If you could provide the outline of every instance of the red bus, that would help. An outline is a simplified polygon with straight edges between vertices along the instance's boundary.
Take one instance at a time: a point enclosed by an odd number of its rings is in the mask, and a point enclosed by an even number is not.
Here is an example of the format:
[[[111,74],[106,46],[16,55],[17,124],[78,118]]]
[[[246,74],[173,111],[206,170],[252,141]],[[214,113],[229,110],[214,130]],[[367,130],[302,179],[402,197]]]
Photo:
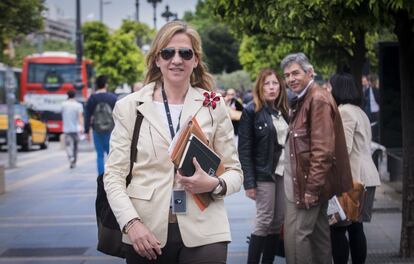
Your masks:
[[[62,102],[67,99],[67,91],[73,89],[76,93],[76,98],[79,102],[84,103],[92,90],[92,80],[94,73],[91,61],[86,59],[82,60],[81,71],[81,77],[82,87],[76,87],[78,76],[78,70],[76,62],[76,55],[65,52],[43,52],[45,53],[31,55],[24,58],[21,77],[21,85],[20,100],[36,111],[41,114],[42,119],[46,121],[49,133],[56,134],[62,133],[62,119],[61,114]]]

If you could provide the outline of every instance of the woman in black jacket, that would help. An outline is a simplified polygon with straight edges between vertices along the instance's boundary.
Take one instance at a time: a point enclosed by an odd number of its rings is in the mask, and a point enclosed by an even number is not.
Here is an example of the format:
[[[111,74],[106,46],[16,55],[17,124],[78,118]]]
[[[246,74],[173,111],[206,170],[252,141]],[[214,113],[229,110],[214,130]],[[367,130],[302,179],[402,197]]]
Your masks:
[[[256,216],[255,227],[250,239],[248,255],[248,263],[259,263],[262,254],[262,263],[273,263],[277,245],[279,244],[280,227],[283,222],[285,206],[284,201],[284,186],[283,181],[284,161],[284,145],[288,130],[287,116],[288,112],[287,96],[283,81],[274,70],[266,68],[259,72],[253,92],[254,100],[243,111],[239,125],[239,141],[238,145],[239,157],[244,174],[244,187],[246,196],[256,201]]]

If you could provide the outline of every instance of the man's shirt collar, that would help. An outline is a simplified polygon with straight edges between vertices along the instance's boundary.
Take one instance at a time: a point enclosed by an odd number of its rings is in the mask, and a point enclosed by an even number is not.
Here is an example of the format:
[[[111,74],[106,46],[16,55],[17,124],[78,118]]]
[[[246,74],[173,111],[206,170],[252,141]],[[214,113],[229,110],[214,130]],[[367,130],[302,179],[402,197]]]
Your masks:
[[[311,80],[310,81],[305,88],[306,89],[304,89],[297,95],[298,99],[304,96],[306,93],[311,84],[315,81],[313,79]]]

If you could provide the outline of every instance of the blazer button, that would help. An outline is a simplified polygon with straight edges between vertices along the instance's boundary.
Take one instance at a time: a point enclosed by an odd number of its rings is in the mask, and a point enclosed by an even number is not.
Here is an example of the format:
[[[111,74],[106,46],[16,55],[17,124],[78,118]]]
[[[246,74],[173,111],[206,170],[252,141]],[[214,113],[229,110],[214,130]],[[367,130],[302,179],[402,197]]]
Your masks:
[[[294,136],[297,137],[297,134],[295,132]]]
[[[290,154],[291,157],[293,157],[293,154]]]
[[[299,201],[297,201],[296,204],[299,204]]]

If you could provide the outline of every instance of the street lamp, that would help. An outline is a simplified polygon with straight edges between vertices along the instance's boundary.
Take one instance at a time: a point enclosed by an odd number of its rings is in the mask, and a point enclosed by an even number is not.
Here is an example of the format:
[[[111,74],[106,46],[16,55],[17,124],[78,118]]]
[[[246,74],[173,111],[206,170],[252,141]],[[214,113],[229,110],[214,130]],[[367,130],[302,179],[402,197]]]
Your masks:
[[[163,1],[161,0],[147,0],[148,3],[152,3],[154,11],[153,18],[154,16],[154,27],[156,30],[156,9],[157,3],[161,3]]]
[[[106,1],[100,0],[100,22],[103,23],[103,5],[106,5],[111,4],[111,1]]]
[[[166,19],[166,22],[169,22],[170,18],[171,17],[175,17],[176,20],[177,18],[177,13],[172,13],[169,9],[169,5],[166,5],[165,10],[165,11],[160,15]]]
[[[136,0],[135,4],[136,10],[136,22],[139,22],[139,0]]]
[[[83,51],[82,35],[81,30],[81,9],[80,0],[76,0],[76,59],[77,77],[75,81],[74,86],[77,92],[80,93],[80,91],[83,87],[81,72],[82,63]]]

